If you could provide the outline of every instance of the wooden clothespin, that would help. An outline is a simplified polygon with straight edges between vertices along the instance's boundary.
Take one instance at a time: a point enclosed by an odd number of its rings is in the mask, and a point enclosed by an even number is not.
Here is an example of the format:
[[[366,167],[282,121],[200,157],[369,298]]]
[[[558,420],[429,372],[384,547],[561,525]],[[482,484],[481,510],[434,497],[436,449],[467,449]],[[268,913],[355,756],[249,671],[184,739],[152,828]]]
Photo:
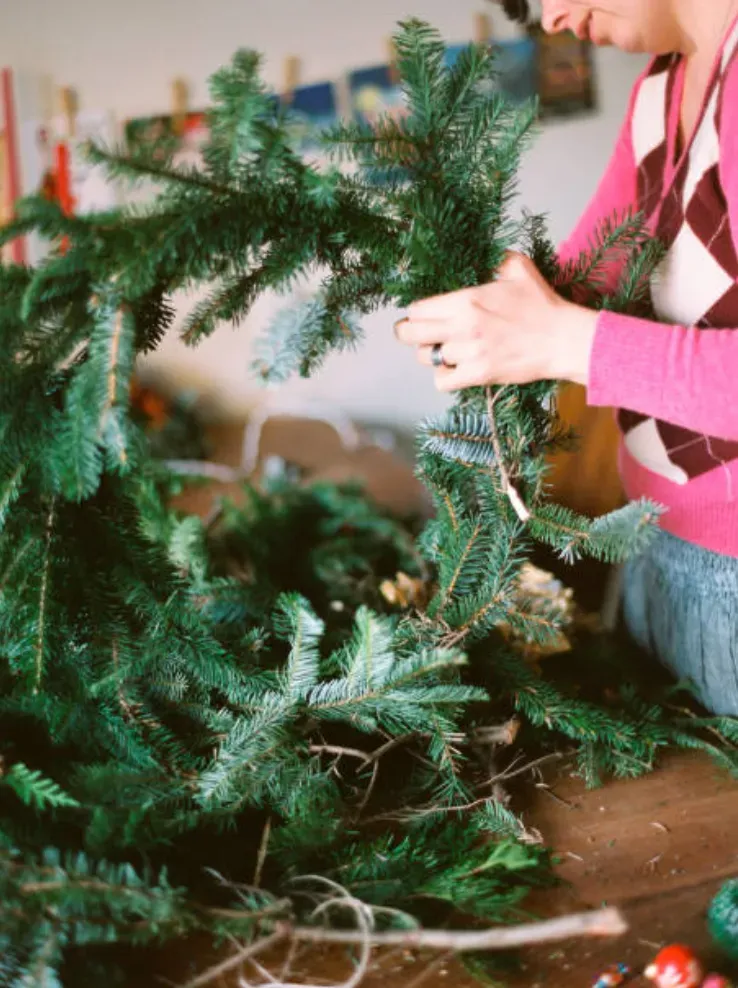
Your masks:
[[[476,13],[474,19],[474,40],[477,44],[484,45],[489,45],[492,43],[493,35],[491,20],[488,14],[484,13]]]
[[[285,59],[284,66],[284,84],[282,98],[285,103],[290,104],[294,97],[294,93],[300,82],[301,70],[301,63],[299,57],[295,56],[289,56]]]
[[[172,109],[172,123],[174,132],[177,136],[181,136],[184,132],[188,110],[189,94],[189,89],[186,81],[182,78],[177,78],[173,80],[171,89]]]
[[[398,62],[397,51],[393,36],[387,39],[386,47],[387,53],[388,74],[390,83],[396,86],[400,81],[400,75],[397,62]]]
[[[75,137],[76,131],[76,120],[78,112],[78,100],[76,91],[70,87],[64,87],[59,90],[60,107],[63,118],[66,131],[66,136],[71,139]]]
[[[64,214],[68,216],[74,214],[75,200],[73,193],[72,148],[75,142],[77,126],[78,102],[76,91],[70,87],[60,88],[59,95],[60,108],[63,119],[64,134],[56,143],[54,150],[54,167],[56,198]],[[68,239],[65,235],[61,241],[60,248],[63,253],[68,249]]]

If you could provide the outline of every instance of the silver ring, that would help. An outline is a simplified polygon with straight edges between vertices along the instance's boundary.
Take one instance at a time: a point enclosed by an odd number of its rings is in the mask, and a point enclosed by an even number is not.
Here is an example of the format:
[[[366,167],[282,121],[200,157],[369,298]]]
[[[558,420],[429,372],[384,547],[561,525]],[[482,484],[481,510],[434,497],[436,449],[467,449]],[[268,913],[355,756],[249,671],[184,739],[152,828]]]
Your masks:
[[[442,354],[442,344],[438,343],[433,345],[431,351],[431,363],[435,368],[447,366]]]
[[[442,347],[443,345],[439,343],[432,346],[431,351],[431,362],[433,367],[443,367],[447,369],[455,369],[456,365],[448,363],[443,356]]]

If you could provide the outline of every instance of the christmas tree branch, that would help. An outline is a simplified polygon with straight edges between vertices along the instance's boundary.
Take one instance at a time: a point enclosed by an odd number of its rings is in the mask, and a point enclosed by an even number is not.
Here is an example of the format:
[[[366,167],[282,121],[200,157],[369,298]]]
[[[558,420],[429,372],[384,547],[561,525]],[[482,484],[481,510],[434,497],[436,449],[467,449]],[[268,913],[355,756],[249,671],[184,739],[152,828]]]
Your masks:
[[[42,569],[39,597],[35,651],[35,667],[33,693],[37,694],[40,688],[43,676],[44,655],[46,647],[46,634],[49,580],[49,576],[51,565],[51,550],[55,520],[56,498],[52,498],[46,520],[45,533],[45,548]]]

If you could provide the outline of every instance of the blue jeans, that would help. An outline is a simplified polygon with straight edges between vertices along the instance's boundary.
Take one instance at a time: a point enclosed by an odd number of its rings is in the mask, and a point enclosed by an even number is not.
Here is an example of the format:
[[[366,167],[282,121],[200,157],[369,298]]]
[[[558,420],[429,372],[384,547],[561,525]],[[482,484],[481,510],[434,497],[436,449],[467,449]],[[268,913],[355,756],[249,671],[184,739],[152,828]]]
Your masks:
[[[622,577],[623,616],[628,631],[638,644],[656,657],[680,679],[690,679],[702,703],[716,714],[738,715],[738,559],[717,554],[660,531],[646,552],[626,563]]]

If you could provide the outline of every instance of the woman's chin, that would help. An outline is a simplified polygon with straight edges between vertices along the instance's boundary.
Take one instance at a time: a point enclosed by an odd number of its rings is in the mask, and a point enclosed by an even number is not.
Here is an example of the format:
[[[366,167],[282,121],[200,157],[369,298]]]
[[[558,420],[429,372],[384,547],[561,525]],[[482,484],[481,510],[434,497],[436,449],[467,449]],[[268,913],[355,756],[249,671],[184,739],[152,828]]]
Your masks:
[[[592,39],[594,43],[600,46],[613,46],[629,54],[641,54],[646,52],[647,50],[643,45],[640,38],[634,35],[623,32],[622,34],[609,38],[596,40]]]

